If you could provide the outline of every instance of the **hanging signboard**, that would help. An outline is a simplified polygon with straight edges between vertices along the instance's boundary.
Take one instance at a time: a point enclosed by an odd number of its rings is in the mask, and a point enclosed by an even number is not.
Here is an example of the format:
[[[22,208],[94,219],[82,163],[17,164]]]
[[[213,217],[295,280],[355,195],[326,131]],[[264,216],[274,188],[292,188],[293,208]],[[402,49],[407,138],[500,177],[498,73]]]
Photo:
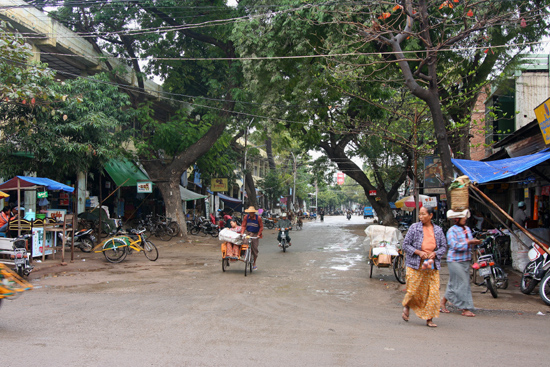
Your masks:
[[[151,182],[144,181],[142,182],[137,182],[137,193],[152,193],[153,189],[153,183]]]
[[[338,172],[337,175],[337,184],[339,185],[343,185],[345,181],[345,174],[342,172]]]
[[[535,114],[545,142],[548,145],[550,142],[550,98],[544,102],[540,105],[534,109]]]
[[[228,179],[226,178],[213,178],[211,182],[211,191],[216,192],[223,192],[228,191]]]
[[[37,192],[37,198],[41,199],[43,198],[47,198],[48,196],[48,192],[46,191],[42,192]]]

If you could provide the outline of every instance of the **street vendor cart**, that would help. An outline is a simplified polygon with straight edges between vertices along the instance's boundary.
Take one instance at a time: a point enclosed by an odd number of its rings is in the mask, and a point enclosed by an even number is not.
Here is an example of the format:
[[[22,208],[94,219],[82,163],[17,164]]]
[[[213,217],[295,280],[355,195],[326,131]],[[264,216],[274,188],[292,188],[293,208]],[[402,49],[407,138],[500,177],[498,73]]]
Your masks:
[[[405,284],[406,277],[405,254],[401,248],[403,237],[401,233],[397,228],[379,225],[370,225],[365,229],[366,237],[364,241],[365,250],[368,254],[368,261],[370,265],[370,278],[372,278],[373,270],[374,266],[381,268],[386,268],[393,267],[393,271],[396,278],[401,284]]]

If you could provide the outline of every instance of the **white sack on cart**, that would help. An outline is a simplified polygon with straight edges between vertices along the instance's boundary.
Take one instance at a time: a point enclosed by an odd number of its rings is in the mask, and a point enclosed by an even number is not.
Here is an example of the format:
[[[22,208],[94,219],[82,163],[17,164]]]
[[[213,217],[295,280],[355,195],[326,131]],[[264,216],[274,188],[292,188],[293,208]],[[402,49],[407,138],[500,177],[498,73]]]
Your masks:
[[[237,245],[241,245],[242,243],[242,237],[239,233],[232,231],[228,228],[223,228],[219,233],[219,239],[220,241],[229,242]]]
[[[370,225],[365,229],[366,237],[363,244],[365,249],[365,251],[369,252],[371,247],[376,248],[380,247],[385,248],[390,248],[395,250],[397,256],[397,249],[401,249],[401,244],[403,240],[403,237],[401,233],[397,228],[393,227],[378,225]],[[388,252],[383,252],[383,251],[379,253],[384,253],[391,254]]]

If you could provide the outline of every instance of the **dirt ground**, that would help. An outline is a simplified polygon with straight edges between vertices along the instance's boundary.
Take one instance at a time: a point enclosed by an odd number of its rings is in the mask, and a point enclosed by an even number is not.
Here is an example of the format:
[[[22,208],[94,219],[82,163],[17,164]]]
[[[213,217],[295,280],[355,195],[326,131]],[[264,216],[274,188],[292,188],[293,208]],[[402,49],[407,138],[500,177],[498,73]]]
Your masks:
[[[38,263],[29,277],[35,289],[10,302],[4,302],[0,311],[0,343],[4,351],[25,350],[24,358],[2,355],[2,366],[163,366],[381,366],[411,363],[411,355],[415,360],[414,364],[464,366],[478,365],[481,351],[492,350],[486,365],[545,364],[547,357],[545,352],[549,309],[537,295],[524,296],[515,285],[518,278],[513,274],[511,285],[496,299],[473,288],[477,317],[467,318],[451,307],[452,313],[440,315],[437,329],[428,328],[413,314],[406,324],[401,318],[401,303],[406,287],[396,281],[391,269],[375,269],[370,279],[363,242],[365,223],[363,218],[354,216],[350,222],[341,217],[326,217],[324,223],[307,221],[303,230],[291,232],[292,245],[285,254],[277,246],[275,230],[267,230],[261,244],[257,270],[245,277],[243,262],[232,263],[227,272],[222,272],[220,244],[216,238],[190,237],[188,241],[174,240],[167,242],[152,240],[159,248],[159,260],[150,263],[141,253],[134,253],[118,264],[107,263],[101,254],[85,254],[77,251],[75,260],[62,267],[59,259]],[[444,267],[441,273],[443,290],[448,276]]]

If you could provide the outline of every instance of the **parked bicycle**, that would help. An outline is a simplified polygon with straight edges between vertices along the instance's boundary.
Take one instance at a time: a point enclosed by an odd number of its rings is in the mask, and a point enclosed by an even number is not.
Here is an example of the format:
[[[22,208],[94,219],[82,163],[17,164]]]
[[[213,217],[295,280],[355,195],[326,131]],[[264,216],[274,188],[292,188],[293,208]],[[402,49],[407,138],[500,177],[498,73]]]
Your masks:
[[[163,221],[161,216],[159,214],[154,220],[152,215],[146,215],[145,219],[138,221],[137,230],[144,230],[157,237],[164,241],[169,241],[173,236],[173,230],[168,226],[166,221]]]
[[[128,233],[119,232],[117,235],[106,240],[101,243],[94,248],[94,252],[102,252],[107,260],[112,263],[118,263],[124,260],[128,254],[131,254],[133,250],[138,252],[143,251],[146,257],[151,261],[156,261],[158,258],[158,250],[152,242],[146,239],[145,233],[145,229],[137,230],[133,229]]]

